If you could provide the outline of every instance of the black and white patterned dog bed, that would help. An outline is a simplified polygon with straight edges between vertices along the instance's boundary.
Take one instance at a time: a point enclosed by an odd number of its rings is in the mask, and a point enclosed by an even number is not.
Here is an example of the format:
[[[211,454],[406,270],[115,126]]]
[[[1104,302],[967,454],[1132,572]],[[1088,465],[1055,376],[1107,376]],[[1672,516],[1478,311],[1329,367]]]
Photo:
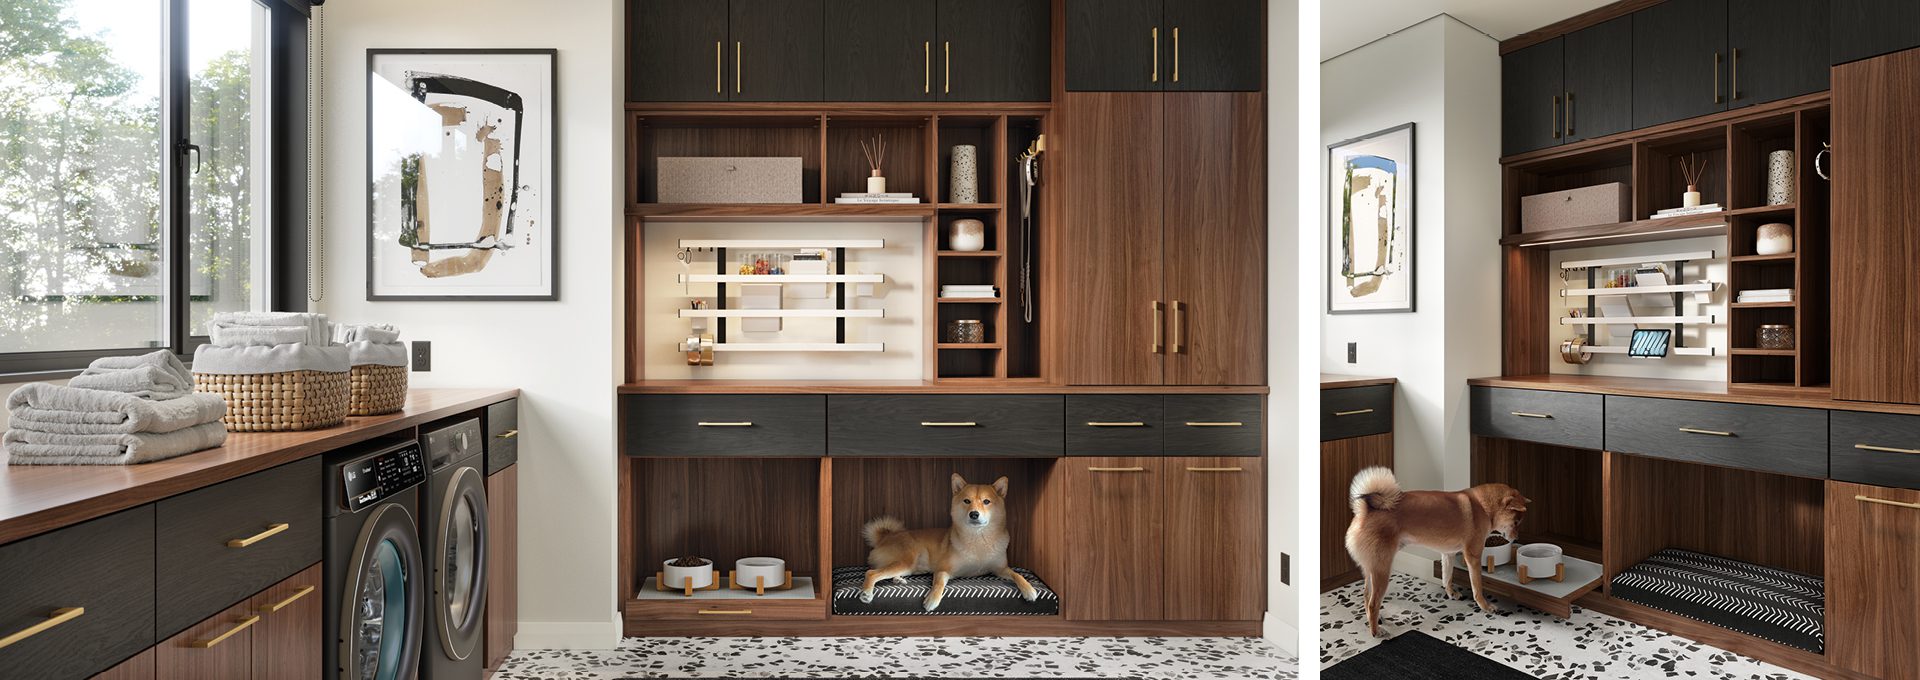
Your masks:
[[[885,579],[876,586],[874,600],[867,604],[859,599],[868,566],[843,566],[834,568],[833,612],[839,615],[1029,615],[1036,616],[1059,614],[1059,597],[1031,570],[1014,568],[1039,594],[1034,602],[1025,601],[1014,583],[991,575],[948,580],[941,604],[934,612],[924,610],[923,601],[932,588],[932,576],[924,574],[905,577],[905,584]]]
[[[1611,593],[1614,597],[1818,654],[1824,651],[1824,583],[1822,578],[1669,547],[1614,577]]]

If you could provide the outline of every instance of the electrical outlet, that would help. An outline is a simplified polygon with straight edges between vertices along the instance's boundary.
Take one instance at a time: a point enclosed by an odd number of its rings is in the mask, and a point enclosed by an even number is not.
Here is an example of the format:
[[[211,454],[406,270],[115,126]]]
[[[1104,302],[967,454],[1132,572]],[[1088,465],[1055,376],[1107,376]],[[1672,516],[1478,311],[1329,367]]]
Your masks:
[[[1347,363],[1352,364],[1357,363],[1357,342],[1349,342],[1347,345]]]
[[[411,342],[411,360],[412,370],[418,372],[426,372],[431,370],[431,346],[429,341],[416,340]]]
[[[1290,585],[1290,555],[1283,552],[1281,556],[1281,578],[1283,585]]]

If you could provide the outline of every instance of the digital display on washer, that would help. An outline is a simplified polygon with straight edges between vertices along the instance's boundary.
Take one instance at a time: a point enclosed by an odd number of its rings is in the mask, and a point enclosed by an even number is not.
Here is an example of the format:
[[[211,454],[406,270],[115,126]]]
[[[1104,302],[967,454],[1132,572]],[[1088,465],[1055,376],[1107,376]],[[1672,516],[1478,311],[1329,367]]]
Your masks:
[[[417,444],[410,444],[356,460],[343,467],[341,473],[348,511],[357,511],[393,493],[424,481],[425,475],[421,454]]]

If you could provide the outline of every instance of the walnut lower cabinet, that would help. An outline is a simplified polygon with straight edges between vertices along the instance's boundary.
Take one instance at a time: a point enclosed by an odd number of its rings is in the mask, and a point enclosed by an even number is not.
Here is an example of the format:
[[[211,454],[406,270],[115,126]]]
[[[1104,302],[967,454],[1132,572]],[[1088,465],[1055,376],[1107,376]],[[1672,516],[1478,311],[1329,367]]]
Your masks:
[[[1063,459],[1060,465],[1067,465],[1068,515],[1079,524],[1067,533],[1067,553],[1074,556],[1074,570],[1064,578],[1063,613],[1070,620],[1152,621],[1159,620],[1258,620],[1265,608],[1263,467],[1258,457],[1092,457]]]
[[[149,661],[145,653],[105,673],[111,677],[133,677],[124,666],[146,667],[150,663],[154,674],[144,676],[163,680],[194,678],[248,678],[278,680],[315,679],[322,677],[323,605],[321,564],[316,564],[187,628],[156,646]]]
[[[1899,489],[1828,481],[1826,498],[1826,636],[1829,662],[1848,670],[1880,678],[1920,678],[1920,649],[1913,642],[1920,639],[1920,589],[1915,585],[1920,576],[1920,490]]]

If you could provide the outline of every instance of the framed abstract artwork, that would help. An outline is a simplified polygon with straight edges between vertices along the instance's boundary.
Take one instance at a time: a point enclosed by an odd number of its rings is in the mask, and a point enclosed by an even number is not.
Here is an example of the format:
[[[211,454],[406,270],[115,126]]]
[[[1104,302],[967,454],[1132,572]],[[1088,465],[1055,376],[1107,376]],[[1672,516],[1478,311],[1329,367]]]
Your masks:
[[[1412,312],[1415,304],[1414,218],[1415,179],[1413,122],[1329,145],[1327,167],[1328,207],[1328,313]]]
[[[559,291],[556,53],[553,49],[369,49],[367,91],[368,234],[367,300],[558,300]]]

